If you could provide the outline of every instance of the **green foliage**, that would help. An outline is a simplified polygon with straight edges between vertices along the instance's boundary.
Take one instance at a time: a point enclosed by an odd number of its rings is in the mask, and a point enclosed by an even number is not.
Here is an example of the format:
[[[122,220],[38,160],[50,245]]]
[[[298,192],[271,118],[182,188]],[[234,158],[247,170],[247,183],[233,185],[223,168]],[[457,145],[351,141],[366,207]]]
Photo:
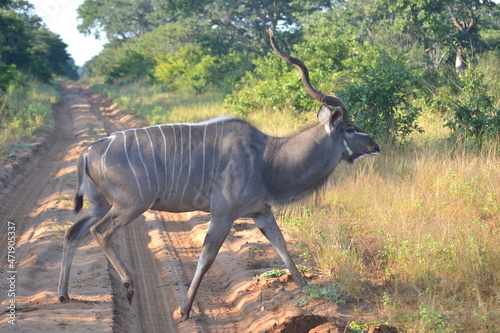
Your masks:
[[[296,47],[296,56],[304,61],[310,70],[313,82],[323,82],[317,85],[319,91],[330,92],[333,88],[326,86],[333,80],[337,93],[349,107],[356,124],[376,137],[393,139],[405,137],[418,128],[415,122],[421,110],[411,104],[415,89],[410,88],[416,79],[415,71],[404,57],[392,54],[382,49],[367,45],[357,45],[345,35],[332,39],[327,39],[325,35],[330,27],[325,23],[320,30],[308,36],[303,43]],[[227,97],[226,104],[242,114],[259,108],[278,109],[291,109],[297,112],[304,112],[318,107],[318,103],[306,94],[296,68],[291,68],[273,53],[254,61],[256,68],[242,79],[235,93]],[[349,45],[355,46],[355,52],[349,52]]]
[[[403,139],[413,131],[418,129],[416,122],[421,110],[411,103],[415,90],[411,88],[415,80],[415,73],[408,63],[402,56],[394,55],[382,49],[364,45],[359,54],[350,58],[345,61],[346,70],[341,75],[341,84],[344,88],[338,93],[349,107],[355,123],[376,138]]]
[[[107,83],[112,83],[121,79],[125,79],[134,81],[147,76],[154,66],[155,61],[136,51],[130,50],[125,50],[121,57],[115,60],[109,67],[105,69],[104,74]]]
[[[59,36],[46,29],[40,29],[37,33],[35,46],[34,47],[35,53],[45,61],[52,74],[64,76],[74,80],[77,80],[79,76],[77,71],[77,67],[74,62],[74,61],[69,55],[66,49],[68,45],[63,42]]]
[[[24,82],[21,84],[10,84],[5,93],[2,97],[0,105],[0,160],[9,154],[9,149],[16,144],[19,145],[25,140],[34,134],[38,130],[48,125],[49,120],[52,113],[51,103],[56,101],[57,92],[53,86],[34,82]]]
[[[265,273],[260,274],[258,278],[260,279],[273,278],[281,277],[284,273],[283,270],[277,269],[272,269],[272,270],[264,272]]]
[[[141,36],[152,31],[159,26],[168,22],[174,22],[191,15],[191,13],[198,12],[199,8],[203,6],[204,1],[200,0],[180,0],[172,1],[150,0],[85,0],[80,6],[77,11],[81,22],[78,26],[79,31],[88,35],[92,34],[98,38],[104,35],[108,40],[125,39]]]
[[[205,50],[199,44],[183,48],[173,54],[164,55],[157,58],[153,74],[156,80],[164,84],[173,91],[181,88],[200,93],[212,87],[229,89],[237,78],[237,72],[233,69],[238,66],[241,60],[234,52],[224,56],[216,57],[210,54],[210,50]]]
[[[77,78],[78,75],[73,61],[68,54],[66,50],[67,45],[63,43],[59,36],[47,30],[41,23],[41,19],[37,16],[33,14],[33,6],[25,1],[18,0],[9,2],[0,8],[0,62],[9,65],[15,65],[15,68],[23,73],[39,80],[47,82],[51,80],[54,74]]]
[[[484,140],[496,138],[500,135],[500,106],[494,104],[494,99],[488,93],[486,87],[482,82],[482,77],[475,72],[474,69],[469,69],[461,79],[460,82],[462,86],[461,93],[456,100],[452,101],[448,106],[451,116],[446,125],[458,133],[465,137],[474,139],[477,144],[481,145]]]
[[[6,65],[0,62],[0,102],[1,100],[1,95],[7,91],[8,87],[16,81],[18,77],[18,73],[15,68],[16,68],[15,65],[11,64],[12,65]]]
[[[450,321],[451,317],[447,315],[441,313],[436,310],[432,305],[423,303],[419,305],[419,310],[416,315],[416,319],[420,320],[421,325],[423,329],[427,332],[452,333],[457,332],[459,327],[454,323]]]
[[[115,41],[109,44],[98,57],[91,60],[87,65],[93,76],[104,76],[107,83],[130,81],[148,77],[152,83],[160,83],[170,90],[182,90],[200,93],[212,89],[219,89],[227,93],[244,73],[248,66],[243,60],[242,56],[233,51],[225,50],[214,38],[218,35],[206,30],[206,25],[192,20],[187,20],[181,23],[174,22],[165,24],[154,31],[143,35],[139,38],[132,39],[125,41]],[[214,45],[215,49],[210,48]]]
[[[150,0],[85,0],[77,10],[82,23],[78,27],[81,32],[88,35],[92,34],[99,38],[104,35],[111,41],[116,40],[124,40],[140,37],[167,23],[173,23],[194,20],[203,26],[207,25],[210,32],[216,35],[223,35],[218,44],[223,48],[227,45],[231,45],[229,52],[236,50],[241,53],[263,54],[269,47],[266,38],[266,29],[271,25],[285,24],[289,26],[297,25],[296,17],[300,17],[302,13],[309,13],[330,7],[330,1],[320,0],[298,1],[279,0],[267,1],[251,1],[195,0],[178,0],[172,1]]]
[[[347,300],[348,296],[342,289],[339,284],[327,282],[328,283],[313,284],[306,286],[303,290],[306,296],[297,301],[292,301],[292,305],[299,306],[304,306],[308,304],[310,300],[317,299],[321,299],[333,302],[340,304],[345,304]]]
[[[53,79],[54,75],[61,75],[76,79],[78,75],[75,64],[66,51],[67,45],[63,43],[60,37],[46,29],[41,22],[41,18],[34,14],[34,7],[29,2],[22,0],[0,1],[0,158],[4,157],[9,147],[26,137],[34,134],[36,130],[46,125],[52,111],[50,103],[55,101],[53,97],[55,93],[54,88],[39,83],[47,83]]]
[[[252,246],[250,246],[247,251],[248,256],[252,259],[256,259],[255,258],[257,254],[257,250],[258,250],[256,247]]]
[[[227,97],[225,102],[227,106],[231,108],[241,115],[247,114],[250,111],[262,108],[280,109],[289,108],[293,110],[303,110],[303,102],[308,100],[299,97],[304,97],[302,86],[300,79],[295,72],[286,71],[286,65],[277,57],[269,54],[268,56],[259,58],[253,61],[255,68],[252,72],[247,72],[246,74],[236,86],[237,93],[233,93]]]
[[[293,66],[286,63],[273,53],[253,61],[255,69],[245,75],[237,86],[233,94],[227,97],[226,104],[242,115],[253,110],[260,109],[291,110],[299,113],[318,108],[318,103],[309,97],[303,86],[300,76],[300,72]],[[348,40],[344,37],[332,38],[326,38],[326,30],[335,28],[324,26],[322,30],[308,36],[305,42],[296,47],[296,56],[305,62],[309,69],[313,86],[317,86],[319,90],[329,90],[326,85],[330,80],[331,74],[343,68],[342,62],[349,54]],[[329,30],[328,34],[336,33]]]
[[[354,333],[362,333],[366,332],[369,328],[370,326],[379,324],[384,323],[380,321],[364,322],[352,321],[348,324],[348,328]]]

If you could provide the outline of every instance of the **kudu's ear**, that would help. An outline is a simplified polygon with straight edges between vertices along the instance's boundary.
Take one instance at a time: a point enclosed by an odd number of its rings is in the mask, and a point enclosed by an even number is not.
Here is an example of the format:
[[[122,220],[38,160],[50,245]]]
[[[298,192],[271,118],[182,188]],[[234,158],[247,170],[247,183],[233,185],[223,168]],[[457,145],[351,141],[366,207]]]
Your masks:
[[[343,120],[344,116],[344,109],[341,107],[339,106],[334,109],[330,119],[330,122],[333,127],[337,126]]]
[[[317,115],[319,122],[322,122],[329,118],[329,123],[332,129],[342,121],[343,115],[343,110],[341,107],[337,107],[333,110],[328,106],[324,103],[320,108]]]
[[[325,104],[322,104],[318,112],[317,117],[319,122],[323,122],[324,120],[329,119],[332,115],[333,113],[332,109]]]

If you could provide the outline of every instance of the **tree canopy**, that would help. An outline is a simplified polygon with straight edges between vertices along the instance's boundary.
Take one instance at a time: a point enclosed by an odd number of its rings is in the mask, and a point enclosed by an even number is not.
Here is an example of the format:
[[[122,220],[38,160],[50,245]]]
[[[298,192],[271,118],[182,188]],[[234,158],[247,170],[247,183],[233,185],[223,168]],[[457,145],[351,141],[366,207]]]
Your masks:
[[[34,14],[34,6],[23,0],[0,0],[0,65],[5,68],[16,69],[27,75],[43,81],[50,81],[54,75],[58,75],[67,76],[74,79],[78,78],[78,74],[73,60],[68,53],[66,49],[67,45],[61,40],[60,36],[48,30],[43,24],[41,18]],[[1,81],[8,85],[9,80],[7,76],[12,78],[8,71],[0,71]]]
[[[198,92],[214,89],[228,93],[227,105],[241,112],[264,107],[291,109],[298,113],[311,109],[313,105],[304,93],[296,69],[268,54],[270,50],[267,30],[274,26],[281,48],[305,60],[311,71],[312,79],[322,91],[336,93],[355,109],[351,114],[365,126],[383,125],[380,135],[387,133],[390,138],[403,138],[417,128],[415,122],[422,109],[433,107],[443,112],[457,110],[450,102],[453,95],[467,94],[470,79],[493,93],[500,80],[486,63],[500,58],[500,7],[492,0],[348,0],[272,0],[203,1],[193,0],[160,1],[156,0],[86,0],[79,9],[81,31],[99,37],[104,35],[111,41],[100,55],[91,60],[87,65],[93,75],[106,77],[107,82],[128,81],[146,78],[151,83],[164,85],[168,90],[185,89]],[[475,113],[486,120],[476,124],[492,124],[498,116],[498,105],[491,103],[486,113]],[[481,129],[466,132],[480,135],[485,125],[478,125]],[[456,131],[460,122],[451,121]],[[463,106],[461,113],[474,106]],[[495,101],[492,95],[483,100]]]

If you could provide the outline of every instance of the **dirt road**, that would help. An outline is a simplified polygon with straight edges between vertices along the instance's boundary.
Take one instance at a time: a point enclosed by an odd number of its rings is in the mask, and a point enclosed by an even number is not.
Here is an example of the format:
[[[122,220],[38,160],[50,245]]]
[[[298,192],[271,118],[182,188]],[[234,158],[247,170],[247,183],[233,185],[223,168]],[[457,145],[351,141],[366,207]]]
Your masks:
[[[101,97],[78,83],[69,83],[61,87],[61,99],[54,107],[54,131],[44,134],[41,145],[35,144],[32,155],[15,160],[0,171],[0,180],[4,182],[0,195],[0,250],[3,259],[0,268],[0,331],[25,332],[303,332],[337,316],[337,305],[327,302],[317,302],[308,308],[293,306],[290,301],[304,296],[286,274],[282,279],[256,280],[255,276],[271,269],[283,268],[282,262],[250,220],[238,220],[214,263],[204,279],[195,301],[191,320],[181,323],[179,309],[195,270],[202,242],[209,223],[209,216],[203,213],[173,214],[150,211],[118,233],[114,244],[135,279],[136,290],[133,302],[129,306],[120,280],[95,241],[90,237],[83,242],[75,257],[71,273],[69,291],[72,302],[62,304],[56,299],[64,230],[77,219],[72,213],[72,198],[76,180],[76,159],[89,143],[115,130],[143,126],[140,120],[121,110],[108,99]]]

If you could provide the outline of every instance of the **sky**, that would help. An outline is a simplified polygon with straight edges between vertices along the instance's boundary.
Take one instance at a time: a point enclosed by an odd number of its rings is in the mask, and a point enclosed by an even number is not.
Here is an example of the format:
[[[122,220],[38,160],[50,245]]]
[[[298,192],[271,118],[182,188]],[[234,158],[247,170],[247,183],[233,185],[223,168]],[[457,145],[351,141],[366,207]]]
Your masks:
[[[107,40],[96,40],[94,36],[85,36],[77,31],[77,27],[78,23],[76,10],[84,0],[27,0],[35,6],[37,15],[41,17],[47,26],[49,30],[59,35],[64,42],[68,45],[67,50],[73,58],[77,66],[82,66],[94,56],[100,53]]]

